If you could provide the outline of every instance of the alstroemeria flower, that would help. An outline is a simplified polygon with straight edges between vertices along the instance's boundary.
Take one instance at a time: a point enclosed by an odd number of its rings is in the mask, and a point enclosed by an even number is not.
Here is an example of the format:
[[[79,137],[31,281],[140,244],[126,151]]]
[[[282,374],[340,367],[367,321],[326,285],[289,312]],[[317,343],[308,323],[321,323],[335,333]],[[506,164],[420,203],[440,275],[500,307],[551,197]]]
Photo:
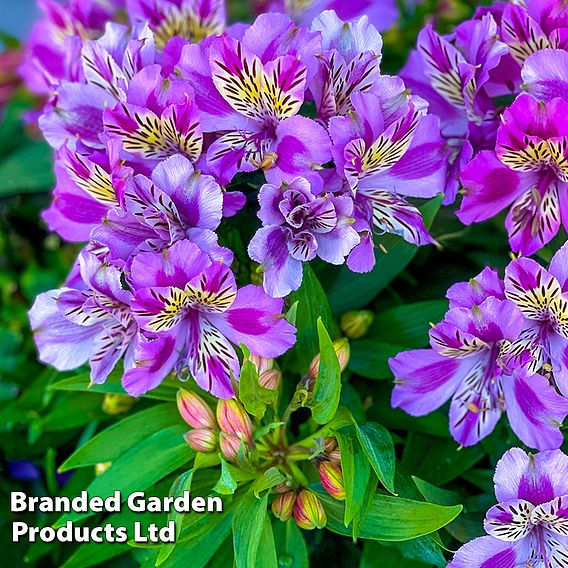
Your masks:
[[[547,102],[559,97],[568,100],[568,51],[557,49],[544,49],[529,56],[522,67],[523,90],[538,99]]]
[[[559,231],[561,224],[568,228],[568,168],[567,164],[568,124],[561,117],[568,115],[568,102],[558,98],[547,102],[540,102],[527,95],[520,95],[503,116],[503,123],[498,132],[496,151],[481,151],[462,173],[461,178],[465,191],[463,202],[457,215],[465,225],[486,220],[512,204],[506,223],[512,249],[524,255],[531,255],[546,245]]]
[[[367,16],[372,24],[382,31],[388,30],[397,20],[399,13],[396,1],[392,0],[354,0],[350,1],[340,0],[260,0],[267,5],[264,11],[283,11],[300,24],[307,26],[325,10],[334,10],[343,21],[353,20],[362,16]]]
[[[491,433],[503,412],[507,413],[511,427],[522,441],[533,448],[546,449],[559,447],[564,440],[559,428],[568,411],[568,400],[558,394],[546,378],[538,374],[528,375],[524,358],[510,354],[511,346],[520,336],[524,328],[523,314],[513,302],[490,296],[479,304],[472,307],[451,307],[443,321],[430,330],[431,349],[415,350],[401,353],[389,361],[396,381],[391,404],[415,416],[425,415],[440,407],[451,397],[450,414],[450,432],[461,445],[473,445]],[[475,282],[467,288],[453,289],[451,295],[458,296],[466,304],[478,291],[479,285]],[[492,288],[494,281],[490,274],[483,274],[483,279]]]
[[[352,93],[369,91],[380,74],[380,65],[382,54],[382,37],[366,16],[351,22],[343,22],[334,11],[325,11],[312,22],[312,30],[322,32],[322,53],[318,55],[318,71],[310,86],[318,111],[318,117],[325,122],[333,116],[342,116],[352,109],[351,98]]]
[[[491,98],[493,94],[489,88],[493,71],[508,52],[507,46],[498,40],[497,25],[490,13],[477,20],[470,20],[458,26],[452,36],[444,37],[436,33],[430,23],[420,33],[416,50],[411,52],[408,63],[401,72],[401,76],[414,94],[428,100],[430,112],[440,117],[442,134],[452,149],[452,164],[447,181],[445,203],[453,203],[459,187],[458,178],[460,171],[472,157],[472,152],[493,147],[499,120],[498,110]]]
[[[133,76],[145,67],[154,63],[155,57],[154,39],[147,25],[136,26],[132,31],[122,25],[111,23],[106,26],[105,35],[98,40],[85,43],[77,55],[78,76],[72,80],[64,81],[57,86],[54,94],[39,120],[39,124],[47,141],[57,150],[66,143],[73,148],[77,141],[87,147],[99,150],[104,147],[104,141],[100,139],[103,132],[103,111],[114,106],[126,98],[125,90]]]
[[[487,512],[484,526],[488,535],[474,539],[458,550],[448,568],[484,568],[557,567],[565,566],[568,555],[568,458],[561,450],[544,451],[532,456],[517,447],[507,451],[498,463],[495,472],[495,493],[498,503]]]
[[[242,42],[226,36],[198,45],[186,46],[183,50],[179,66],[182,76],[190,81],[195,91],[197,104],[201,112],[202,127],[205,132],[217,132],[221,134],[210,146],[207,153],[207,165],[223,186],[228,184],[237,172],[250,172],[262,168],[269,183],[289,181],[300,175],[307,178],[320,190],[324,184],[317,170],[331,159],[329,136],[325,130],[313,120],[297,115],[304,100],[307,70],[298,58],[291,55],[279,56],[265,63]]]
[[[568,395],[568,245],[565,244],[552,259],[548,271],[532,259],[524,258],[515,259],[508,266],[505,277],[505,295],[516,304],[524,315],[526,322],[519,348],[529,349],[534,360],[531,368],[537,371],[548,365],[553,375],[554,383],[564,395]]]
[[[179,241],[161,253],[140,253],[133,259],[130,278],[135,290],[131,304],[135,318],[145,333],[139,335],[134,355],[136,366],[125,374],[122,384],[129,393],[136,396],[156,387],[173,368],[181,375],[189,373],[202,388],[221,398],[233,397],[232,380],[238,380],[240,372],[239,361],[232,344],[245,344],[253,354],[265,357],[278,357],[293,345],[295,329],[281,315],[283,301],[268,297],[261,288],[251,285],[238,290],[233,273],[227,265],[214,262],[193,243],[186,241]]]
[[[122,287],[123,274],[116,268],[100,261],[94,253],[83,251],[79,257],[81,289],[63,288],[39,294],[29,314],[41,360],[61,371],[75,369],[88,361],[91,369],[91,381],[98,384],[103,383],[122,356],[126,355],[124,365],[127,370],[132,364],[132,344],[138,328],[131,314],[129,304],[133,295]]]
[[[162,69],[160,65],[149,65],[136,75],[130,83],[125,102],[105,111],[104,116],[105,133],[112,138],[121,140],[125,158],[135,158],[151,169],[160,161],[176,154],[182,154],[195,163],[201,154],[203,142],[198,110],[194,102],[192,90],[188,83],[174,78],[168,80],[162,76]]]
[[[355,255],[348,263],[351,269],[360,272],[370,270],[374,264],[372,239],[367,238],[372,226],[376,231],[399,234],[406,240],[420,245],[434,242],[425,227],[418,209],[407,201],[407,197],[431,197],[444,191],[447,159],[445,144],[439,133],[439,120],[416,106],[415,102],[408,96],[400,79],[389,77],[380,77],[375,83],[373,93],[356,93],[351,97],[354,110],[345,117],[333,117],[330,121],[330,131],[334,144],[333,153],[338,174],[345,178],[354,195],[357,221],[354,228],[366,235],[359,247],[368,251],[354,251]]]
[[[128,13],[133,22],[142,21],[148,21],[154,33],[157,45],[161,50],[171,38],[177,37],[194,42],[198,42],[211,35],[218,35],[224,32],[226,21],[226,9],[224,0],[126,0]]]
[[[49,229],[56,232],[69,242],[88,242],[91,231],[100,225],[108,210],[118,205],[122,193],[123,181],[126,176],[127,168],[119,162],[119,145],[112,142],[107,145],[106,151],[99,150],[83,153],[78,150],[71,150],[65,146],[58,151],[55,163],[55,171],[57,182],[54,192],[52,206],[41,215],[48,224]]]
[[[284,182],[279,186],[267,184],[262,187],[259,194],[260,210],[258,215],[264,225],[252,239],[249,246],[249,254],[252,259],[260,263],[264,272],[264,290],[273,297],[282,297],[299,288],[302,280],[302,263],[318,257],[332,264],[343,264],[348,253],[359,243],[359,236],[352,226],[353,201],[349,195],[337,196],[330,194],[318,196],[313,194],[309,182],[303,178],[297,178],[290,183]]]
[[[121,0],[113,0],[103,3],[96,0],[70,0],[64,3],[54,0],[38,0],[38,4],[45,16],[35,24],[26,45],[26,56],[20,70],[23,79],[30,90],[39,95],[49,95],[55,85],[69,78],[69,67],[74,64],[72,60],[77,44],[79,52],[81,44],[101,34],[106,22],[110,21],[123,3]]]
[[[214,178],[194,170],[191,162],[183,156],[175,155],[160,163],[154,170],[150,179],[139,173],[125,182],[124,194],[119,205],[109,210],[101,224],[94,229],[91,235],[92,240],[109,249],[109,259],[127,261],[139,252],[160,251],[179,240],[189,240],[195,243],[215,260],[231,265],[233,255],[230,250],[219,246],[215,232],[222,219],[224,194]]]

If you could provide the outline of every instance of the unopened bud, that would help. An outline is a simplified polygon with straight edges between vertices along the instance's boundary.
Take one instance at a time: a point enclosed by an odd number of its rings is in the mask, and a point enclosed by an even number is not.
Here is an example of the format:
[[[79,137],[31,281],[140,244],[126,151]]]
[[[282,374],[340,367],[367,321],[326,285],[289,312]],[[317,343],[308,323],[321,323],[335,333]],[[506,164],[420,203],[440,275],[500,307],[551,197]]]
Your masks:
[[[351,339],[357,339],[363,337],[367,332],[374,319],[374,313],[368,310],[357,310],[348,312],[342,315],[340,322],[340,327],[344,335]]]
[[[346,495],[345,491],[341,466],[331,461],[324,461],[319,464],[318,469],[321,482],[323,487],[331,496],[337,500],[344,500]]]
[[[303,489],[296,498],[294,509],[294,519],[299,527],[306,530],[311,530],[317,528],[322,528],[326,525],[327,519],[324,509],[316,495],[311,490]]]
[[[217,434],[212,430],[205,428],[196,428],[186,433],[184,436],[186,443],[193,449],[198,452],[206,453],[210,453],[215,451],[217,447]]]
[[[95,466],[95,473],[96,477],[101,475],[111,467],[112,463],[112,462],[108,461],[110,462],[105,462],[97,463]]]
[[[270,358],[266,358],[259,356],[254,355],[250,355],[249,359],[255,366],[259,374],[261,374],[273,368],[274,366],[274,359]]]
[[[109,415],[119,415],[128,412],[132,407],[135,401],[132,397],[120,394],[106,393],[102,405],[103,412]]]
[[[324,451],[327,455],[328,454],[335,450],[338,446],[338,444],[336,438],[332,437],[326,437],[324,440]]]
[[[340,464],[341,459],[339,447],[327,454],[327,459],[332,462],[339,464]]]
[[[220,449],[223,455],[228,461],[233,462],[237,462],[238,460],[239,449],[240,449],[243,442],[239,437],[233,434],[229,434],[221,432],[219,436],[219,443]]]
[[[340,338],[332,343],[338,359],[341,371],[343,372],[346,368],[349,361],[350,353],[350,348],[348,338]],[[308,377],[315,380],[318,376],[320,363],[320,355],[319,353],[313,358],[308,371]]]
[[[249,443],[252,441],[252,432],[253,434],[252,424],[249,416],[240,402],[235,399],[228,399],[226,400],[220,399],[217,405],[217,421],[222,431],[228,434],[234,435],[244,440]]]
[[[277,369],[271,369],[262,373],[259,377],[259,381],[260,385],[266,389],[274,391],[278,390],[280,385],[282,376],[281,372]]]
[[[296,494],[292,490],[287,492],[278,494],[272,504],[272,512],[280,521],[288,521],[292,516],[294,512],[294,507],[296,499]]]
[[[190,425],[194,428],[206,428],[212,430],[216,429],[216,424],[215,417],[212,410],[202,398],[195,393],[184,389],[180,389],[177,394],[177,401],[178,409],[182,418]]]

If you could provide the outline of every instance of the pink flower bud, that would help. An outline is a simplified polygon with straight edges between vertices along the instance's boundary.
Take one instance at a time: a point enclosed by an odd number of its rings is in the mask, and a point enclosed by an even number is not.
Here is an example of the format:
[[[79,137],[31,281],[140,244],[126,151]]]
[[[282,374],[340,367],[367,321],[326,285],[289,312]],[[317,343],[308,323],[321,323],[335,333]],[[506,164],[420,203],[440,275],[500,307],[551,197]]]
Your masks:
[[[282,521],[288,521],[292,516],[294,511],[294,507],[296,499],[296,494],[292,490],[287,492],[278,494],[274,500],[272,504],[272,511],[276,518]]]
[[[322,485],[327,492],[336,500],[344,500],[346,495],[344,486],[342,470],[339,464],[328,461],[322,461],[318,467],[319,474]]]
[[[346,368],[349,361],[350,353],[350,348],[348,338],[340,338],[332,343],[338,359],[341,371],[343,372]],[[307,376],[311,379],[315,380],[318,376],[320,363],[320,354],[318,353],[313,359],[310,365]]]
[[[205,428],[213,430],[217,428],[214,414],[212,410],[200,396],[193,392],[181,389],[177,393],[177,403],[180,414],[185,421],[194,428]]]
[[[324,509],[316,495],[311,490],[303,489],[299,494],[296,500],[294,508],[294,519],[299,527],[306,530],[311,530],[315,528],[322,528],[326,525],[327,519]]]
[[[214,431],[206,428],[196,428],[186,433],[184,436],[186,443],[193,449],[198,452],[207,453],[215,452],[217,445],[217,436]]]
[[[253,363],[260,374],[273,368],[274,364],[274,359],[261,357],[256,355],[250,355],[249,360]]]
[[[217,421],[222,431],[228,434],[231,434],[243,439],[249,444],[252,440],[252,432],[253,434],[252,424],[249,416],[240,402],[235,399],[230,399],[224,400],[220,399],[217,405]]]
[[[336,449],[328,453],[327,456],[328,460],[335,463],[340,464],[341,459],[340,452],[339,448],[336,448]]]
[[[259,381],[260,385],[266,389],[274,391],[278,389],[280,385],[281,381],[282,375],[280,371],[276,369],[272,369],[264,372],[259,376]]]
[[[221,451],[223,455],[228,461],[233,462],[237,462],[239,450],[243,442],[237,435],[221,432],[219,436],[219,443]]]

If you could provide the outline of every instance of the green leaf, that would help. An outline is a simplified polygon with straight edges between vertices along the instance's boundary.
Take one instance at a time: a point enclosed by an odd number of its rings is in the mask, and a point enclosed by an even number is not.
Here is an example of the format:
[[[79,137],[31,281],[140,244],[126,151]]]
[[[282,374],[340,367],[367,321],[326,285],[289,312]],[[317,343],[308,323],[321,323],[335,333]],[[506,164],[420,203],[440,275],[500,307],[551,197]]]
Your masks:
[[[444,505],[454,505],[460,502],[460,497],[458,493],[451,491],[439,488],[419,478],[412,476],[412,478],[423,497],[429,502]]]
[[[242,366],[239,384],[239,398],[249,413],[258,418],[262,418],[265,414],[267,405],[275,401],[278,396],[278,392],[264,388],[260,385],[258,371],[255,365],[247,359]]]
[[[131,493],[135,491],[143,491],[164,477],[190,461],[196,453],[189,448],[182,436],[188,428],[184,425],[175,425],[159,431],[144,440],[119,457],[108,470],[98,477],[94,479],[87,489],[90,496],[109,497],[119,490],[124,500]],[[68,520],[75,521],[89,517],[95,513],[69,513],[62,516],[55,526],[61,526]]]
[[[63,472],[75,468],[93,465],[104,462],[114,461],[130,448],[143,441],[157,431],[172,425],[183,423],[174,404],[160,404],[134,414],[119,421],[94,437],[76,451],[60,466],[59,471]]]
[[[0,163],[0,178],[2,182],[0,190],[0,197],[7,197],[25,193],[35,193],[50,190],[54,185],[55,181],[53,173],[53,161],[52,150],[46,142],[28,142],[10,155]]]
[[[309,568],[309,562],[308,551],[304,537],[302,532],[292,519],[286,522],[277,521],[273,526],[273,530],[277,554],[279,565],[288,568]]]
[[[272,488],[286,480],[285,476],[275,467],[271,467],[265,471],[262,476],[257,479],[253,485],[253,491],[256,497],[259,497],[262,492]]]
[[[278,563],[272,526],[267,516],[265,517],[264,524],[255,563],[256,568],[278,568]]]
[[[369,540],[364,543],[363,552],[359,568],[382,568],[386,567],[407,568],[430,568],[434,562],[436,566],[445,567],[447,563],[439,551],[437,557],[425,559],[425,563],[415,558],[407,558],[398,549],[383,543]]]
[[[395,459],[394,446],[391,435],[385,428],[378,424],[370,422],[357,427],[357,436],[370,463],[378,478],[389,492],[395,493],[394,481],[395,473]]]
[[[341,390],[341,374],[339,362],[333,344],[322,320],[318,317],[317,324],[317,328],[319,340],[320,362],[318,375],[314,387],[313,394],[307,405],[312,411],[312,415],[315,421],[319,424],[326,424],[333,418],[338,408]]]
[[[317,319],[321,318],[327,330],[333,330],[334,324],[327,296],[313,271],[308,263],[304,263],[302,285],[298,290],[290,294],[291,304],[298,303],[296,311],[297,347],[294,351],[298,359],[302,374],[306,372],[313,358],[317,354],[319,346],[317,326]]]
[[[367,516],[359,534],[361,538],[386,541],[402,541],[412,539],[429,534],[445,526],[457,517],[462,509],[461,505],[448,507],[391,496],[376,494],[373,499],[367,511]],[[324,507],[328,518],[327,528],[332,531],[345,536],[351,536],[351,529],[343,524],[345,503],[333,499],[321,486],[316,486],[312,489],[317,492],[318,496]]]
[[[251,492],[242,498],[234,515],[233,522],[233,542],[235,554],[235,564],[236,568],[249,568],[255,565],[256,558],[267,515],[267,495],[259,499]]]
[[[383,379],[392,378],[392,373],[388,364],[388,359],[405,350],[403,346],[366,339],[351,341],[350,346],[351,351],[348,368],[355,373],[363,377],[370,379]]]
[[[404,349],[425,347],[428,343],[428,333],[430,329],[430,323],[437,323],[442,320],[448,309],[448,300],[435,300],[402,305],[388,309],[376,314],[372,324],[366,336],[369,339],[404,346]]]
[[[371,474],[371,466],[358,440],[354,426],[347,426],[336,432],[336,436],[340,447],[341,464],[343,475],[343,480],[346,494],[344,524],[346,528],[353,522],[352,538],[357,538],[357,533],[360,528],[365,512],[364,508],[366,500],[365,498]]]
[[[221,459],[221,475],[213,490],[221,495],[230,495],[234,493],[237,487],[237,483],[233,478],[228,468],[227,463],[224,459]]]
[[[376,247],[376,264],[371,272],[364,274],[357,274],[350,271],[347,267],[343,267],[337,278],[328,291],[329,302],[333,313],[340,314],[350,310],[363,308],[368,304],[398,276],[408,265],[416,254],[418,247],[405,241],[400,237],[393,235],[387,235],[380,240],[386,250],[386,254]],[[438,196],[425,203],[419,208],[423,216],[426,227],[429,228],[440,207],[443,196]]]

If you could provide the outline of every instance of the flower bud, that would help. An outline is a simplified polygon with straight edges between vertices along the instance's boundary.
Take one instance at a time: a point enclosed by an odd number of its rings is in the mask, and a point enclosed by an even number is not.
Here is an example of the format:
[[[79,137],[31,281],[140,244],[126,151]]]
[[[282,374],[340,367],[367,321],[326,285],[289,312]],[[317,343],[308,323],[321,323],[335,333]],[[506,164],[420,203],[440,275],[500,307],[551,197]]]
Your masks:
[[[326,437],[324,440],[324,453],[327,454],[331,453],[333,451],[338,448],[338,444],[336,438],[332,437]]]
[[[217,445],[217,434],[212,430],[205,428],[196,428],[186,433],[184,436],[186,443],[193,449],[198,452],[207,453],[215,452]]]
[[[345,336],[351,339],[357,339],[363,337],[367,332],[374,318],[373,312],[366,310],[357,310],[348,312],[342,315],[340,322],[340,327]]]
[[[281,381],[282,376],[281,372],[277,369],[270,369],[260,374],[259,378],[259,382],[262,387],[269,390],[275,391],[279,388]]]
[[[294,507],[296,499],[296,494],[292,490],[287,492],[278,494],[274,500],[272,504],[272,511],[275,516],[281,521],[285,521],[289,520],[292,516],[294,511]]]
[[[206,428],[212,430],[216,429],[216,424],[215,417],[212,410],[200,396],[193,392],[182,389],[177,392],[177,403],[179,412],[184,421],[194,428]]]
[[[350,353],[350,346],[347,338],[340,338],[332,343],[338,359],[341,371],[343,372],[346,368],[349,361]],[[310,365],[307,376],[311,379],[316,379],[319,373],[320,359],[320,354],[318,353],[313,359]]]
[[[260,374],[273,368],[274,366],[274,359],[270,358],[265,358],[260,356],[254,355],[250,355],[249,360],[253,363]]]
[[[296,498],[294,509],[294,519],[299,527],[306,530],[311,530],[315,528],[322,528],[326,525],[327,519],[324,509],[316,495],[311,490],[303,489]]]
[[[249,416],[240,402],[235,399],[230,399],[224,400],[220,399],[217,405],[217,421],[222,431],[228,434],[232,434],[244,440],[249,443],[252,441],[252,424]]]
[[[321,482],[325,490],[336,500],[344,500],[346,495],[344,486],[342,470],[339,464],[329,461],[324,461],[319,464],[318,469]]]
[[[132,407],[136,399],[131,398],[131,397],[119,394],[106,393],[102,405],[103,412],[109,415],[119,415],[128,412]]]
[[[231,462],[237,462],[239,450],[241,446],[242,440],[237,436],[233,434],[229,434],[221,432],[219,436],[219,443],[221,452],[226,459]]]
[[[341,459],[339,447],[327,454],[327,459],[330,461],[334,463],[340,464]]]

